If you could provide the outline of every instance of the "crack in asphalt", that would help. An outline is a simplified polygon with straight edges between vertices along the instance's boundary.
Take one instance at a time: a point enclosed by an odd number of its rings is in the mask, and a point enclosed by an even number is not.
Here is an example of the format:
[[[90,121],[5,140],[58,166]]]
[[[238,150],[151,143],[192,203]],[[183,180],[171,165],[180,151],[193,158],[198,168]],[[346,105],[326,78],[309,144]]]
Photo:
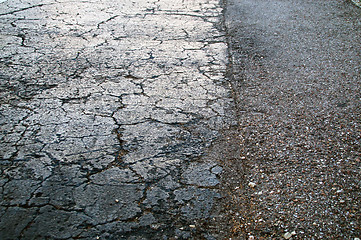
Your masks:
[[[45,5],[50,5],[48,4],[37,4],[39,5],[35,5],[19,9],[14,10],[9,12],[1,13],[0,12],[0,16],[10,15],[20,12],[28,10],[34,8],[41,7]]]
[[[219,2],[214,0],[198,0],[190,2],[158,1],[118,2],[108,0],[103,2],[81,1],[53,1],[21,8],[23,0],[1,3],[6,12],[0,14],[0,25],[2,29],[0,62],[2,82],[0,86],[0,150],[0,196],[0,232],[4,239],[18,238],[29,239],[51,238],[56,239],[205,239],[221,238],[224,234],[217,230],[217,219],[221,218],[218,204],[221,198],[220,177],[222,172],[221,157],[212,153],[213,146],[234,123],[232,110],[233,100],[227,85],[227,48],[221,21],[222,9]],[[41,8],[36,17],[32,16],[31,9]]]

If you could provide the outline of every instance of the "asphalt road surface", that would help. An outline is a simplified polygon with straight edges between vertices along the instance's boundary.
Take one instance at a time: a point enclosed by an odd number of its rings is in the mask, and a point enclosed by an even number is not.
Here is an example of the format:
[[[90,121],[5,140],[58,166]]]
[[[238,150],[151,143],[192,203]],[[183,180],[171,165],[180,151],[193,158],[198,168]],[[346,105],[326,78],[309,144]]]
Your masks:
[[[348,1],[242,1],[194,0],[190,1],[152,0],[132,1],[0,0],[0,239],[281,239],[321,239],[352,239],[360,237],[360,74],[360,9]]]
[[[232,225],[233,239],[356,239],[361,237],[361,151],[361,9],[353,5],[351,1],[229,0],[226,7],[226,22],[232,67],[234,92],[237,93],[239,120],[243,162],[245,171],[243,186],[238,186],[237,192],[230,193],[235,207],[239,206],[238,210],[233,210]]]
[[[222,167],[206,153],[222,129],[236,123],[225,110],[232,102],[231,95],[226,87],[227,49],[224,32],[220,29],[222,9],[218,1],[199,0],[191,1],[120,1],[10,0],[0,2],[1,56],[1,116],[0,239],[136,239],[213,238],[212,228],[203,225],[211,225],[215,216],[212,212],[221,196],[218,187]]]

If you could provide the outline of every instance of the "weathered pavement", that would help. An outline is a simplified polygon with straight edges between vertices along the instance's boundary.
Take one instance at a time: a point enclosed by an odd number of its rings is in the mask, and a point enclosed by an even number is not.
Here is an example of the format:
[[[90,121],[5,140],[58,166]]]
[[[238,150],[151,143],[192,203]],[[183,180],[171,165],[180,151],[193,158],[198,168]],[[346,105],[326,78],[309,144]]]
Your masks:
[[[233,66],[234,79],[233,84],[239,99],[239,118],[242,156],[246,173],[243,186],[234,186],[235,191],[231,193],[233,201],[233,239],[324,239],[359,239],[361,235],[361,144],[361,13],[361,9],[353,5],[351,1],[271,0],[228,0],[226,12],[226,23]]]
[[[19,0],[0,2],[1,80],[1,120],[0,239],[130,239],[219,238],[219,231],[211,226],[217,217],[212,210],[221,196],[218,189],[221,167],[210,152],[213,143],[223,132],[234,124],[228,108],[232,105],[232,98],[227,88],[226,73],[227,51],[223,32],[220,27],[222,9],[217,1],[210,0],[178,1],[112,1]]]
[[[177,1],[165,0],[131,1],[0,0],[0,110],[1,145],[0,150],[0,239],[223,239],[227,236],[233,239],[290,239],[353,239],[360,236],[360,135],[360,74],[360,10],[347,1],[330,0],[322,3],[314,1],[242,0],[217,1],[209,0]]]

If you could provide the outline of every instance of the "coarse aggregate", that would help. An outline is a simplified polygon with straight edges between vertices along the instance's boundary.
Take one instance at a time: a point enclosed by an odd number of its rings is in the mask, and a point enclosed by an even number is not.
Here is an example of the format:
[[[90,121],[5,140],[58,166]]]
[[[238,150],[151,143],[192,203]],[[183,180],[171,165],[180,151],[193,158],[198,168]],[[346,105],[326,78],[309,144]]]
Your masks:
[[[228,174],[244,172],[244,176],[226,185],[230,198],[228,206],[231,226],[231,239],[359,239],[361,235],[361,144],[361,41],[361,10],[349,1],[326,1],[230,0],[225,3],[226,12],[225,17],[233,77],[232,84],[238,99],[237,103],[239,124],[242,167],[227,169]]]

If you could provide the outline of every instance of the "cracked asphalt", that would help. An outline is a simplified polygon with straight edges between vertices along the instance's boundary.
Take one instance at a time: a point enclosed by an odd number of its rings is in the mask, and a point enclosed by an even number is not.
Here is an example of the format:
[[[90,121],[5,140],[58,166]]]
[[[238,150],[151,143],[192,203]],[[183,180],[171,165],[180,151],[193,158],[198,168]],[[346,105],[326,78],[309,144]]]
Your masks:
[[[226,76],[227,48],[222,27],[222,9],[218,1],[208,0],[180,1],[163,0],[117,1],[16,0],[0,2],[1,81],[0,120],[1,127],[0,228],[1,239],[182,239],[194,238],[214,239],[220,236],[214,223],[219,214],[214,210],[221,196],[219,189],[219,176],[223,169],[208,152],[214,142],[224,130],[236,124],[230,109],[233,103]]]
[[[185,1],[155,0],[122,1],[118,0],[0,0],[0,239],[170,239],[360,239],[360,105],[360,9],[348,1],[331,0],[326,2],[283,0],[193,0]]]

